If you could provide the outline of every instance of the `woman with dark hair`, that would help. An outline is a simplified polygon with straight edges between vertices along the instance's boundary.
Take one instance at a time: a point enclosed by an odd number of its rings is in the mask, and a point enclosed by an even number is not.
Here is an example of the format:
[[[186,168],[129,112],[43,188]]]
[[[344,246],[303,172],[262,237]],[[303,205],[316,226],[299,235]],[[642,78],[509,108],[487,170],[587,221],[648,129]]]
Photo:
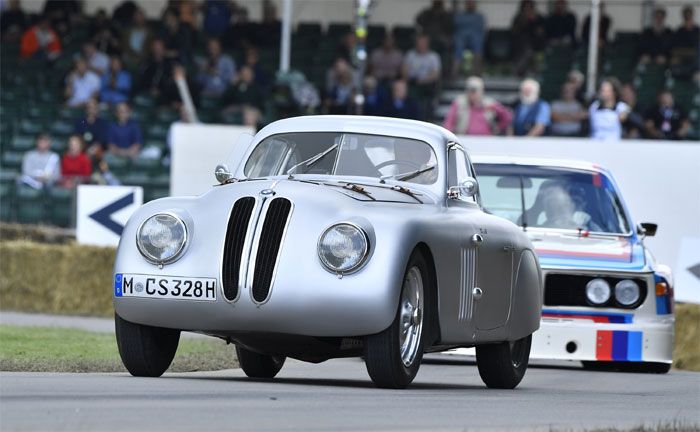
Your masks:
[[[623,102],[619,100],[619,92],[616,84],[613,80],[606,79],[601,82],[599,87],[598,98],[590,105],[589,112],[591,137],[595,139],[608,140],[620,140],[622,136],[622,125],[626,120],[630,110],[629,106]]]

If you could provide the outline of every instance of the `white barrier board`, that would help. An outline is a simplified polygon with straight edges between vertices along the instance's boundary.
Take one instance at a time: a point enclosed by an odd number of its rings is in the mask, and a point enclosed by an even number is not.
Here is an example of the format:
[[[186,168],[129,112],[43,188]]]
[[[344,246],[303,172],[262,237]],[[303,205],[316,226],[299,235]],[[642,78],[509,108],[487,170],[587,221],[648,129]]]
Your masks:
[[[585,139],[555,138],[541,138],[537,139],[494,137],[471,137],[463,136],[459,139],[468,149],[472,155],[486,154],[582,160],[598,164],[611,170],[620,188],[621,192],[635,222],[654,222],[659,224],[657,235],[645,241],[660,263],[669,265],[674,272],[676,301],[700,303],[700,272],[691,270],[700,264],[700,248],[682,245],[700,237],[700,145],[696,143],[640,140],[626,140],[618,142],[608,142]]]
[[[207,191],[215,184],[214,171],[217,165],[230,160],[240,160],[243,155],[238,153],[246,150],[247,139],[243,139],[242,135],[251,136],[255,133],[250,127],[235,126],[176,123],[171,126],[170,134],[172,146],[171,151],[171,165],[170,196],[176,196],[199,195]],[[237,166],[229,166],[232,172]]]
[[[83,244],[101,246],[117,246],[124,227],[129,218],[143,203],[143,191],[141,187],[129,186],[80,185],[77,189],[77,217],[76,236],[78,243]]]

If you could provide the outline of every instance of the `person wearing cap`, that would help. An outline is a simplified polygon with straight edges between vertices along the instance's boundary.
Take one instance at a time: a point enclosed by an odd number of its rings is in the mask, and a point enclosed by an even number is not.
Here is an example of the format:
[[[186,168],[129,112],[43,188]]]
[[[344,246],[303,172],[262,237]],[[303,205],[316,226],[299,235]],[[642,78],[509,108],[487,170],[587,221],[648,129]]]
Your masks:
[[[466,92],[455,99],[451,105],[443,125],[447,129],[458,135],[500,135],[504,134],[512,120],[512,114],[510,110],[495,100],[484,96],[484,83],[481,78],[473,76],[466,79]]]

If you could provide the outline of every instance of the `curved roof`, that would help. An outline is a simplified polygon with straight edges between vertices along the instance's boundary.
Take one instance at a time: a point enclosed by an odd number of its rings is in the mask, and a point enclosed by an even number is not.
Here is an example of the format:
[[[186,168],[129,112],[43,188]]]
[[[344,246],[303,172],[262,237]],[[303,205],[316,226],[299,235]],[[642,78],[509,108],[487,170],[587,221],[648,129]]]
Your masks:
[[[348,132],[395,136],[418,139],[436,145],[443,145],[448,141],[458,141],[457,137],[449,131],[439,126],[429,123],[413,120],[384,117],[345,115],[319,115],[317,116],[308,116],[294,117],[276,121],[261,129],[256,135],[256,140],[280,133],[299,132]]]

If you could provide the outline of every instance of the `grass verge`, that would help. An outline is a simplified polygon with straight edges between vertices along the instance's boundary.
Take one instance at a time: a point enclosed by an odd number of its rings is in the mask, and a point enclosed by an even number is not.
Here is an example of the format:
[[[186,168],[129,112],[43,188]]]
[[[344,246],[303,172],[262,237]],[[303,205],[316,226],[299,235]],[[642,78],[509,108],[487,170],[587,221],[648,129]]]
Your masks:
[[[125,372],[119,356],[114,334],[106,333],[98,333],[74,329],[12,326],[0,324],[0,371],[62,372]],[[181,338],[177,353],[169,371],[174,372],[183,372],[227,369],[238,366],[233,345],[227,345],[218,339],[190,338]]]

